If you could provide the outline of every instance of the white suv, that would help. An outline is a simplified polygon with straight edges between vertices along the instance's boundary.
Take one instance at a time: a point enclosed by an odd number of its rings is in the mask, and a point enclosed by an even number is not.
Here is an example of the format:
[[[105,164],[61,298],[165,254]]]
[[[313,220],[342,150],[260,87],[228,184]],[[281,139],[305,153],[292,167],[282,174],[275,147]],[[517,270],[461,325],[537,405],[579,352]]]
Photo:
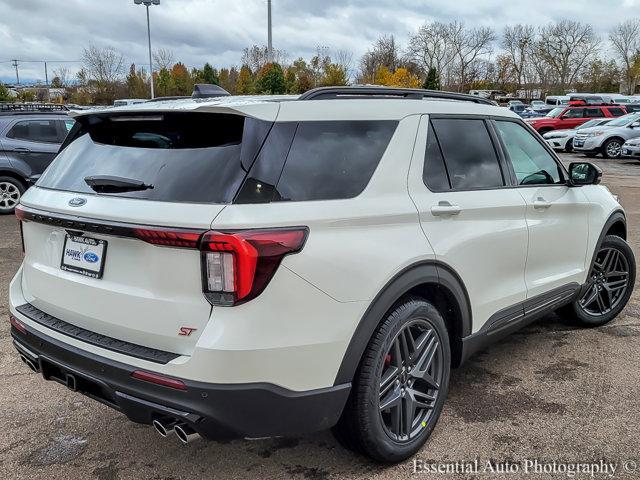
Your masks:
[[[24,240],[24,261],[10,286],[11,333],[23,362],[44,376],[119,410],[135,422],[153,424],[162,435],[177,433],[182,442],[195,438],[253,438],[296,434],[333,427],[340,441],[380,461],[399,461],[417,452],[433,430],[447,395],[450,370],[481,348],[558,307],[585,326],[601,325],[613,319],[628,302],[635,280],[635,259],[626,241],[625,212],[600,181],[600,170],[588,163],[575,163],[567,172],[544,141],[516,115],[479,97],[435,92],[364,87],[316,89],[300,97],[226,98],[170,101],[76,114],[77,122],[53,164],[24,196],[17,211]]]

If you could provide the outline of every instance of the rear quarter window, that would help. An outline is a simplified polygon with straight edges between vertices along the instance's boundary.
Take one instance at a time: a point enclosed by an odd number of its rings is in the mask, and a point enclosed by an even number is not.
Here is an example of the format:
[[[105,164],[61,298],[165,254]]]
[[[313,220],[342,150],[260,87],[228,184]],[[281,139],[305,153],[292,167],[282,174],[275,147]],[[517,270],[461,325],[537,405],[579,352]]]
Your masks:
[[[397,126],[396,121],[332,121],[328,122],[304,122],[299,125],[277,187],[274,201],[302,201],[352,198],[361,193],[367,185],[384,153]]]

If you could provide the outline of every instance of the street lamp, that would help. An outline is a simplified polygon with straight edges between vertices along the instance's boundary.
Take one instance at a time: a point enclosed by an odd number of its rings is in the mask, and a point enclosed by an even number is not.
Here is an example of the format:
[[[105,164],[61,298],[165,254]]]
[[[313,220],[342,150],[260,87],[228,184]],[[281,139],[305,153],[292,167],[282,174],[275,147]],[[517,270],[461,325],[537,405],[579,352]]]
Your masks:
[[[160,0],[134,0],[135,5],[145,5],[146,7],[147,22],[148,32],[148,43],[149,57],[150,77],[151,95],[151,99],[155,98],[154,97],[154,91],[153,72],[152,57],[151,42],[150,31],[149,8],[152,5],[160,5]]]

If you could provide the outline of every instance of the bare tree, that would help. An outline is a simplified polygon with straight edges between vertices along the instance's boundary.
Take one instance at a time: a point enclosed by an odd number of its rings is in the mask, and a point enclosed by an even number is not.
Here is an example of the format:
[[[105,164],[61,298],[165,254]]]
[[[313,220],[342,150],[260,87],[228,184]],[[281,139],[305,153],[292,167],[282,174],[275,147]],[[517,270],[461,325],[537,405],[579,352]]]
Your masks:
[[[637,60],[640,49],[640,20],[636,19],[630,19],[615,26],[609,34],[609,38],[614,51],[622,65],[622,70],[627,94],[634,94],[639,74],[637,67]]]
[[[532,82],[532,62],[531,53],[536,41],[536,35],[535,28],[531,25],[516,24],[518,25],[506,26],[504,30],[501,45],[507,54],[516,77],[517,88],[521,88],[525,84]]]
[[[57,69],[53,70],[54,79],[55,78],[57,78],[60,86],[63,87],[67,87],[69,84],[70,76],[69,69],[66,67],[62,66]]]
[[[449,32],[448,26],[440,22],[433,22],[431,23],[422,25],[415,34],[410,37],[408,46],[405,58],[417,64],[423,74],[427,72],[432,68],[435,68],[440,76],[447,69],[453,60],[453,55],[447,43]]]
[[[86,74],[88,80],[94,80],[99,86],[103,86],[115,83],[121,76],[124,70],[124,58],[122,54],[117,51],[112,47],[99,48],[94,45],[90,45],[89,47],[84,49],[82,58],[83,68]]]
[[[462,22],[454,21],[448,25],[447,43],[453,52],[456,64],[455,69],[458,79],[458,90],[462,91],[469,82],[468,73],[471,67],[479,60],[481,56],[492,53],[493,49],[493,43],[496,39],[495,31],[488,27],[480,27],[471,29],[467,29]]]
[[[594,31],[591,25],[569,20],[562,20],[541,28],[535,50],[539,59],[547,65],[561,91],[565,91],[570,85],[574,83],[584,69],[594,57],[598,50],[600,40]]]
[[[376,72],[383,66],[393,73],[400,65],[400,50],[393,35],[387,36],[385,35],[378,38],[374,44],[372,49],[366,52],[363,56],[360,62],[360,72],[359,81],[366,83],[374,83]]]
[[[242,60],[242,65],[246,65],[254,72],[259,72],[269,61],[269,54],[268,47],[263,45],[264,46],[253,45],[252,47],[243,49]],[[288,55],[285,51],[274,49],[273,52],[273,62],[281,65],[285,65],[287,61]]]
[[[174,55],[172,51],[167,49],[162,48],[157,50],[153,54],[154,70],[159,71],[163,69],[170,70],[175,63],[174,59]]]
[[[353,73],[353,53],[347,50],[342,49],[335,52],[333,56],[333,63],[344,70],[349,81],[352,77]]]

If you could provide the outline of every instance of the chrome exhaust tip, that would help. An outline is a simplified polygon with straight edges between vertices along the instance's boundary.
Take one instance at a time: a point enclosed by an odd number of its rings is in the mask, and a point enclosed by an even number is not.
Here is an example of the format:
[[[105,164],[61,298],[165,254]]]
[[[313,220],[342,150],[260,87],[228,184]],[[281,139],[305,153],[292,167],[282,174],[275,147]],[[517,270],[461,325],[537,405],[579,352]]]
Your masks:
[[[183,424],[175,426],[175,432],[179,440],[185,445],[199,438],[199,434],[193,429],[187,425]]]
[[[20,358],[32,371],[37,373],[38,372],[38,368],[34,363],[34,362],[25,356],[24,355],[20,355]]]
[[[175,427],[177,423],[175,420],[162,420],[154,419],[152,424],[154,428],[161,436],[166,438],[170,435],[175,432]]]

